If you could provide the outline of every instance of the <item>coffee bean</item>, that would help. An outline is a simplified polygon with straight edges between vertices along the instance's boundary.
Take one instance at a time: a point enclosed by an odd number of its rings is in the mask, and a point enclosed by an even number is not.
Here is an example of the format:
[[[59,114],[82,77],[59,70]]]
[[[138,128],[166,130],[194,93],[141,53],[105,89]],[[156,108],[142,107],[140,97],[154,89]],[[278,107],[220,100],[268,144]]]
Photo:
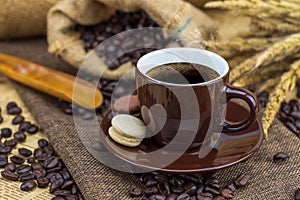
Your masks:
[[[176,178],[172,178],[170,181],[171,184],[175,186],[181,186],[179,187],[183,186],[184,182],[184,180],[178,177],[174,177]]]
[[[154,176],[154,179],[158,182],[167,182],[168,180],[166,176],[162,174],[158,174]]]
[[[8,171],[15,172],[17,167],[16,168],[16,164],[12,163],[7,163],[9,164],[5,165],[5,171]]]
[[[209,186],[206,186],[204,189],[205,192],[209,192],[210,193],[214,196],[219,196],[220,194],[219,190],[217,190]]]
[[[65,198],[57,196],[58,197],[54,197],[50,200],[67,200]]]
[[[19,154],[25,157],[28,157],[32,155],[32,151],[26,148],[19,148],[18,150]]]
[[[19,176],[13,172],[9,171],[2,171],[1,173],[2,177],[3,177],[9,180],[13,181],[17,181],[19,178]]]
[[[237,191],[236,190],[236,186],[235,188],[234,184],[230,184],[226,186],[228,187],[227,188],[233,192]]]
[[[145,184],[145,187],[149,187],[156,186],[157,185],[157,181],[152,179],[148,180],[147,181]]]
[[[27,162],[30,163],[30,164],[35,162],[35,158],[33,157],[31,157],[27,159]]]
[[[230,199],[233,198],[234,195],[232,191],[228,189],[225,189],[221,190],[221,192],[222,196],[226,198],[226,199]]]
[[[24,142],[26,140],[26,136],[25,133],[24,133],[20,131],[19,131],[15,133],[14,134],[14,139],[15,139],[19,142]]]
[[[11,162],[15,163],[16,164],[23,164],[25,162],[24,158],[14,155],[15,156],[11,156],[10,158]]]
[[[43,167],[43,165],[41,163],[37,162],[33,162],[31,165],[32,169],[35,169],[33,170],[38,169],[44,168]]]
[[[8,103],[6,107],[7,111],[8,110],[14,107],[18,107],[17,103],[12,101]]]
[[[184,188],[184,192],[190,195],[191,196],[193,196],[195,194],[197,190],[197,186],[193,183],[189,183],[187,184],[186,184]]]
[[[188,194],[184,193],[180,195],[179,195],[176,200],[189,200],[190,198],[190,196]]]
[[[288,157],[289,159],[289,155],[287,153],[281,152],[276,153],[273,157],[273,160],[275,163],[283,161],[287,159]]]
[[[78,200],[78,197],[75,195],[69,195],[65,196],[66,200]]]
[[[176,199],[178,195],[173,193],[174,194],[169,194],[171,195],[167,196],[166,200],[176,200]]]
[[[31,180],[35,178],[35,175],[33,173],[29,172],[21,174],[20,175],[19,177],[20,181],[25,182],[23,181]]]
[[[59,160],[57,157],[53,156],[46,158],[43,164],[46,169],[54,168],[54,167],[58,164]]]
[[[13,107],[7,110],[7,114],[12,115],[18,115],[22,113],[22,109],[18,107]]]
[[[38,148],[34,150],[34,154],[33,152],[35,158],[41,157],[44,153],[43,149],[42,148]]]
[[[22,123],[25,119],[22,115],[18,115],[12,119],[12,124],[16,125]]]
[[[295,200],[300,200],[300,188],[299,188],[295,191],[294,196]]]
[[[22,122],[19,126],[19,131],[27,131],[25,130],[31,126],[31,122],[27,121]]]
[[[50,193],[54,193],[54,191],[58,189],[62,186],[64,182],[63,179],[55,179],[52,183],[50,179],[50,183],[51,182],[49,190]]]
[[[23,182],[20,187],[20,189],[24,191],[28,191],[33,190],[36,186],[37,185],[35,181],[33,180],[29,180],[24,182]]]
[[[71,189],[71,193],[74,195],[78,193],[78,189],[76,185],[73,185]]]
[[[158,185],[158,189],[161,194],[165,196],[168,196],[170,193],[170,188],[168,183],[166,182],[162,182],[164,183],[159,183]]]
[[[44,148],[44,147],[48,146],[48,141],[44,139],[39,139],[38,141],[38,145],[40,148]]]
[[[172,184],[171,188],[171,192],[172,191],[177,194],[179,194],[183,192],[184,190],[184,188],[180,186],[173,186]]]
[[[41,168],[33,170],[33,175],[34,175],[36,179],[41,178],[45,176],[47,174],[45,169]]]
[[[227,200],[222,196],[217,196],[212,199],[214,200]]]
[[[2,137],[6,138],[11,137],[12,133],[12,130],[9,128],[3,128],[2,127],[1,132]]]
[[[20,165],[18,168],[17,166],[16,173],[20,175],[21,174],[27,173],[31,171],[31,166],[27,165]]]
[[[130,196],[135,197],[142,195],[142,189],[134,185],[132,185],[130,189],[129,194]]]
[[[74,181],[72,180],[69,180],[65,181],[61,187],[61,189],[65,190],[66,189],[71,189],[74,184]]]
[[[3,118],[1,114],[0,115],[0,124],[3,123]]]
[[[151,195],[149,198],[149,200],[164,200],[167,198],[165,196],[158,194],[153,194],[155,195]]]
[[[56,190],[56,192],[55,190],[53,194],[57,196],[64,196],[71,195],[71,192],[68,190]]]
[[[250,175],[244,174],[240,174],[234,181],[236,187],[238,188],[243,187],[247,184],[250,179]]]
[[[200,187],[199,185],[196,192],[196,196],[204,192],[204,185],[200,185]]]
[[[26,132],[30,134],[34,134],[38,132],[39,128],[38,130],[38,126],[34,125],[30,125],[30,126],[26,128]]]
[[[158,193],[158,187],[154,186],[155,187],[146,188],[145,187],[144,192],[146,196],[150,196]]]
[[[61,174],[57,173],[53,172],[55,173],[48,173],[46,177],[50,180],[51,183],[55,181],[55,180],[62,179],[63,183],[64,182],[63,177],[62,178]]]
[[[4,145],[7,146],[12,147],[12,148],[16,146],[17,144],[17,140],[15,139],[11,139],[9,140],[5,140]]]
[[[12,151],[12,147],[10,146],[0,146],[0,156],[2,154],[6,154],[11,152]]]
[[[60,174],[61,174],[64,180],[70,180],[71,178],[71,176],[68,171],[67,168],[63,168]]]
[[[209,200],[213,199],[213,195],[212,194],[208,192],[203,192],[205,193],[202,193],[198,195],[197,194],[197,199],[200,200]]]

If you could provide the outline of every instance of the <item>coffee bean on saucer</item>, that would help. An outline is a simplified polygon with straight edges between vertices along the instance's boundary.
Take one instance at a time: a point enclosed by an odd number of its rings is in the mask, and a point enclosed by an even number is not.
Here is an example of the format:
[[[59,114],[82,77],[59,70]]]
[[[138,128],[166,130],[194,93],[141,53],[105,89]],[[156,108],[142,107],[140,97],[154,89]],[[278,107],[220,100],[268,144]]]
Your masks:
[[[8,158],[6,154],[0,154],[0,168],[4,168],[8,163]]]
[[[18,115],[12,119],[12,124],[14,124],[14,125],[22,123],[25,119],[22,115]]]
[[[12,163],[9,163],[5,165],[5,171],[8,171],[15,172],[17,167],[16,164]]]
[[[2,171],[1,173],[2,177],[3,177],[9,180],[13,181],[17,181],[19,178],[19,176],[13,172],[9,171]]]
[[[22,109],[19,107],[13,107],[7,110],[7,114],[12,115],[18,115],[22,113]]]
[[[299,188],[295,191],[294,196],[295,200],[300,200],[300,188]]]
[[[8,138],[6,137],[11,137],[12,133],[12,130],[9,128],[3,128],[2,127],[1,132],[2,137]]]
[[[13,155],[15,156],[11,156],[10,158],[11,162],[15,163],[16,164],[23,164],[25,162],[24,158],[23,158],[19,156]]]
[[[26,134],[25,133],[21,131],[18,131],[14,133],[14,139],[15,139],[19,142],[24,142],[26,139]]]
[[[32,151],[26,148],[19,148],[18,150],[19,154],[25,157],[28,157],[32,155]]]
[[[20,187],[21,190],[25,191],[29,191],[34,189],[37,185],[35,181],[33,180],[30,180],[23,182]]]
[[[273,160],[275,163],[283,161],[287,159],[288,157],[289,159],[289,155],[287,153],[281,152],[276,153],[273,157]]]

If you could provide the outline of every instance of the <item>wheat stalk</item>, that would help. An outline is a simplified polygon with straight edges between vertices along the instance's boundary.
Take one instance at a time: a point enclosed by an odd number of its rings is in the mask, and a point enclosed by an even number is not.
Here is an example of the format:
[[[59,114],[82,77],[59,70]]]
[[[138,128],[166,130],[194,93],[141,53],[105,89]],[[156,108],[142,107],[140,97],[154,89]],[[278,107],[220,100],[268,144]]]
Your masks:
[[[273,92],[270,94],[269,101],[266,107],[262,120],[262,124],[264,132],[266,136],[267,139],[268,135],[268,130],[270,126],[276,115],[276,114],[280,107],[280,103],[285,99],[289,91],[293,90],[295,87],[297,76],[300,77],[300,60],[299,60],[295,62],[290,66],[290,70],[284,73],[281,77],[280,81]]]

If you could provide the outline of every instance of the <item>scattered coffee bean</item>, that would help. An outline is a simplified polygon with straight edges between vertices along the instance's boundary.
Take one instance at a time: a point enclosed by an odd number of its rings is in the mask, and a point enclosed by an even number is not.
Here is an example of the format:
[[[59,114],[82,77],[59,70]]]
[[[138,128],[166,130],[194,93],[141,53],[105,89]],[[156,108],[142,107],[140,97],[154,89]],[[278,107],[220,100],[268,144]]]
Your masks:
[[[37,178],[37,184],[39,188],[44,188],[48,186],[49,184],[49,180],[45,177],[39,177],[41,178]]]
[[[54,197],[50,200],[67,200],[65,198],[58,196]]]
[[[19,178],[19,176],[13,172],[9,171],[2,171],[1,173],[2,177],[3,177],[9,180],[13,181],[17,181]]]
[[[12,130],[9,128],[3,128],[2,127],[1,132],[2,137],[6,138],[11,137],[12,133]]]
[[[283,152],[278,152],[280,153],[276,153],[273,157],[273,160],[275,163],[283,161],[287,159],[288,157],[289,159],[289,155],[288,154]]]
[[[15,133],[14,134],[14,138],[19,142],[24,142],[26,140],[26,136],[25,133],[21,132],[23,131],[19,131]]]
[[[31,166],[27,165],[20,165],[18,168],[17,166],[16,173],[20,175],[20,174],[24,174],[30,172],[31,170]]]
[[[9,163],[5,165],[5,171],[8,171],[15,172],[17,167],[16,168],[16,164],[12,163]]]
[[[29,172],[21,174],[20,174],[19,178],[21,182],[22,181],[23,182],[28,180],[32,180],[36,177],[35,176],[33,173]]]
[[[250,179],[250,176],[246,174],[240,174],[234,181],[236,187],[238,188],[243,187],[247,184]]]
[[[27,162],[31,164],[31,163],[35,162],[35,158],[33,157],[31,157],[27,159]]]
[[[294,99],[293,99],[289,101],[289,103],[286,102],[282,102],[281,105],[280,110],[278,115],[279,119],[285,126],[299,137],[300,137],[300,102]]]
[[[12,124],[14,124],[14,125],[22,123],[25,119],[22,115],[18,115],[12,119]]]
[[[18,107],[18,105],[16,104],[17,103],[12,101],[8,103],[6,107],[7,111],[8,110],[14,107]]]
[[[44,147],[48,146],[48,141],[44,139],[39,139],[38,141],[38,145],[40,148],[44,148]]]
[[[294,196],[295,200],[300,200],[300,188],[298,188],[295,192]],[[299,96],[299,98],[300,98],[300,97]]]
[[[19,148],[18,150],[19,154],[25,157],[28,157],[32,155],[32,151],[26,148]]]
[[[0,124],[3,123],[3,118],[0,112]]]
[[[38,126],[37,126],[33,124],[34,125],[30,125],[30,126],[26,128],[26,132],[30,134],[34,134],[38,132],[39,128],[38,130]]]
[[[0,168],[4,168],[8,163],[8,158],[6,154],[0,154]]]
[[[151,195],[149,198],[149,200],[164,200],[167,198],[165,196],[158,194],[154,194],[156,195]]]
[[[74,181],[72,180],[69,180],[65,181],[63,185],[62,184],[61,189],[64,189],[62,190],[67,189],[71,189],[74,184]]]
[[[64,199],[69,200],[78,200],[78,197],[75,195],[68,195],[64,197],[66,198]]]
[[[232,191],[229,189],[225,189],[221,190],[221,192],[222,196],[226,198],[226,199],[230,199],[233,198],[234,194],[233,191]]]
[[[31,122],[27,121],[22,122],[19,126],[19,131],[26,131],[28,127],[29,128],[31,126]]]
[[[190,199],[190,195],[189,195],[185,193],[184,193],[180,195],[179,195],[176,200],[189,200]]]
[[[36,179],[46,176],[47,173],[45,169],[44,168],[41,168],[33,170],[33,173]]]
[[[134,197],[139,196],[142,194],[142,189],[136,186],[131,186],[130,191],[129,192],[130,196]]]
[[[237,191],[236,190],[236,186],[235,188],[234,184],[230,184],[226,186],[228,187],[227,188],[233,192]]]
[[[212,199],[214,200],[227,200],[222,196],[217,196]]]
[[[57,196],[64,196],[71,195],[71,192],[68,190],[56,190],[56,192],[55,190],[53,194]]]
[[[0,146],[0,154],[6,154],[11,152],[12,151],[12,147],[10,146]]]
[[[71,176],[67,169],[68,168],[63,168],[61,172],[60,173],[63,177],[64,180],[70,180],[71,178]]]
[[[54,168],[59,162],[59,159],[57,157],[53,156],[46,158],[43,164],[46,169]]]
[[[11,139],[9,140],[5,140],[4,143],[5,146],[8,146],[13,148],[14,147],[17,145],[17,140],[15,139]]]
[[[24,191],[28,191],[33,190],[36,186],[37,185],[35,181],[33,180],[29,180],[24,182],[23,182],[20,187],[20,189]]]
[[[50,193],[55,193],[53,192],[60,188],[63,184],[64,180],[63,182],[63,179],[55,179],[52,183],[50,179],[50,183],[51,182],[49,190]]]
[[[12,162],[16,164],[23,164],[25,161],[25,159],[19,156],[13,155],[15,156],[11,156],[10,158],[11,162]]]
[[[199,193],[201,194],[197,195],[197,199],[200,200],[209,200],[213,199],[213,195],[212,194],[208,192],[203,192],[205,193]]]
[[[176,200],[176,199],[178,195],[173,193],[174,194],[169,194],[171,195],[167,196],[166,200]]]
[[[13,107],[7,110],[8,115],[9,114],[12,115],[18,115],[22,113],[22,109],[18,107]]]

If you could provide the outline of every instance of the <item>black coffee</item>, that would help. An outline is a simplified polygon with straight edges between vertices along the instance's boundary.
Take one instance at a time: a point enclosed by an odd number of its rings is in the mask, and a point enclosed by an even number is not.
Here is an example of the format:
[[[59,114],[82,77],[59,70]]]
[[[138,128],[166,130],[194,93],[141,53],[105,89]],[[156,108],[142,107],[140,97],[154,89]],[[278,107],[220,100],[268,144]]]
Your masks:
[[[150,70],[146,73],[150,77],[163,82],[178,84],[195,84],[209,81],[214,79],[218,77],[220,75],[216,71],[206,66],[205,66],[198,64],[180,62],[178,63],[172,63],[158,66]]]

